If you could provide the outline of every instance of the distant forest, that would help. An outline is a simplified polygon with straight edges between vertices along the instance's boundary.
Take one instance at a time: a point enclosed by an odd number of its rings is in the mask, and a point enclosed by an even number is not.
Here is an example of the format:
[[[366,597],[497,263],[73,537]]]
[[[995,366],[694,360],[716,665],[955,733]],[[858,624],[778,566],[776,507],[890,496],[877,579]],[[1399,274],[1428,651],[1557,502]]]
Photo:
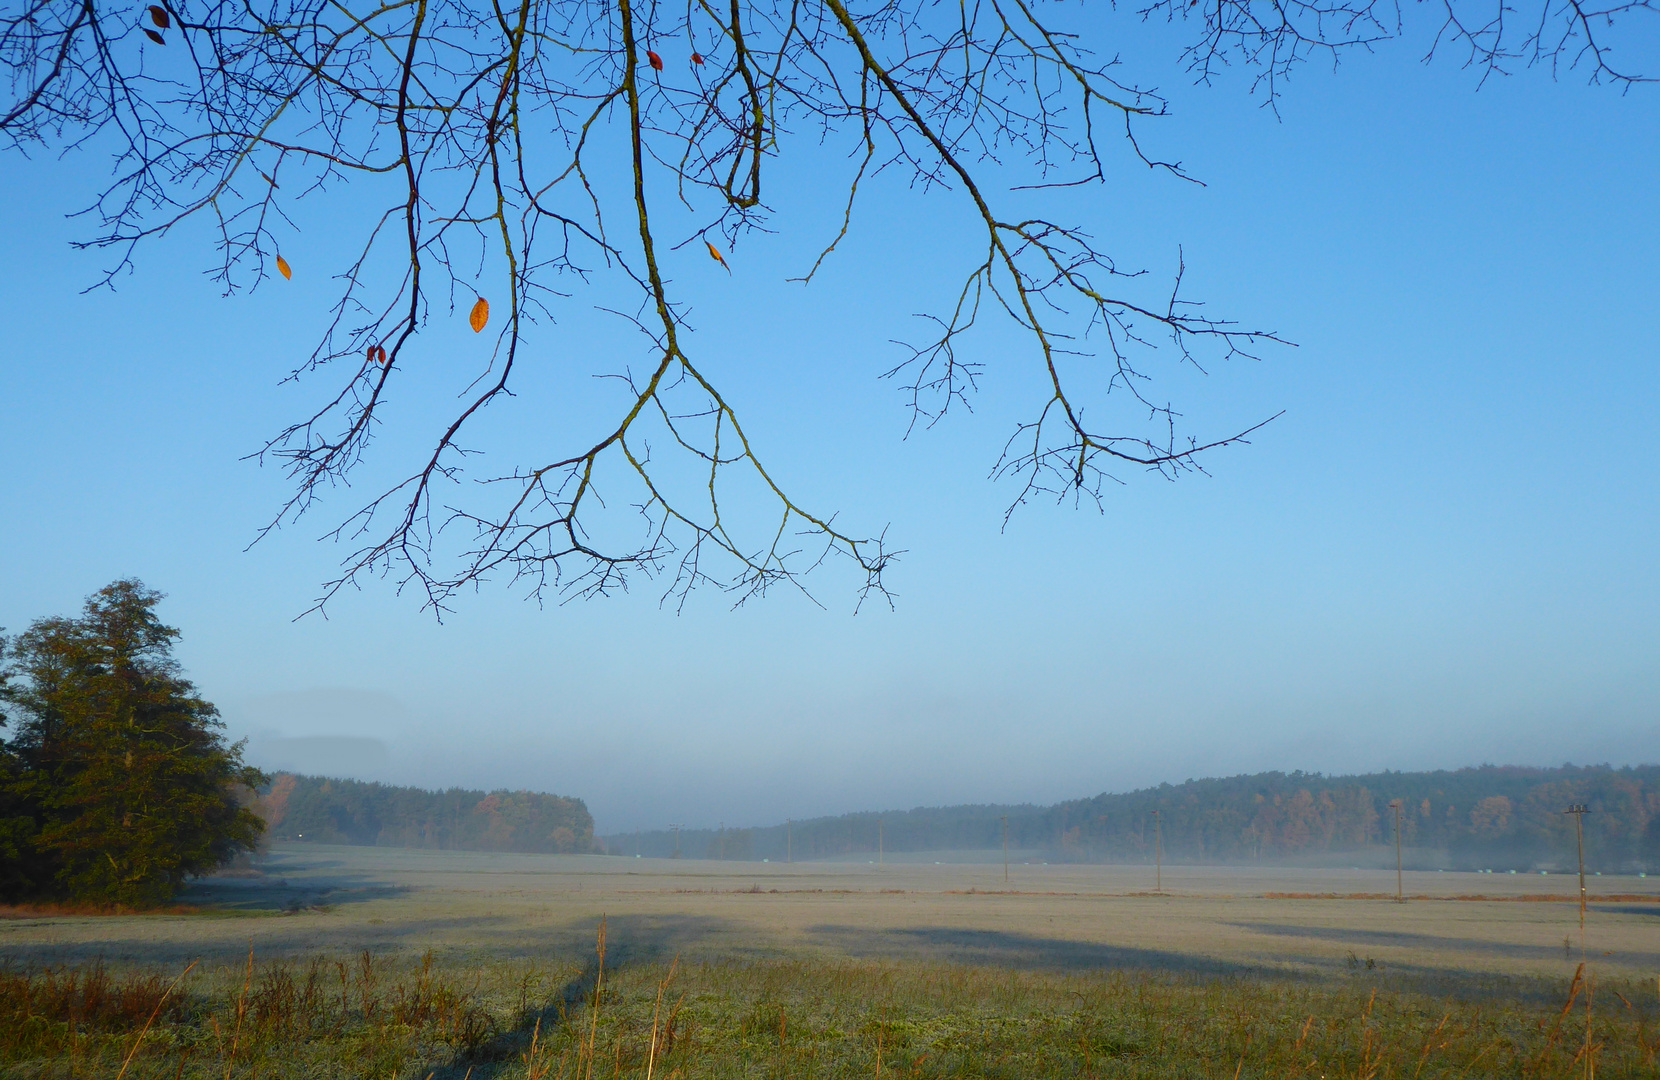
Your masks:
[[[1394,864],[1394,799],[1403,802],[1402,838],[1408,866],[1456,869],[1567,869],[1575,863],[1574,819],[1562,812],[1569,804],[1586,803],[1592,811],[1584,819],[1587,868],[1609,872],[1660,871],[1660,766],[1539,768],[1484,766],[1453,771],[1395,772],[1341,777],[1279,772],[1202,780],[1040,806],[961,806],[819,818],[761,828],[679,831],[678,847],[683,858],[784,859],[792,847],[795,860],[875,857],[879,843],[887,853],[999,849],[1006,814],[1010,848],[1055,862],[1150,862],[1154,859],[1155,810],[1159,812],[1166,861],[1197,863],[1328,863],[1353,859]],[[678,839],[667,830],[603,837],[607,851],[623,855],[672,856]]]
[[[350,780],[279,773],[260,794],[253,809],[267,822],[267,839],[398,847],[534,853],[589,853],[601,850],[594,841],[592,817],[582,800],[528,791],[450,789],[435,791]]]

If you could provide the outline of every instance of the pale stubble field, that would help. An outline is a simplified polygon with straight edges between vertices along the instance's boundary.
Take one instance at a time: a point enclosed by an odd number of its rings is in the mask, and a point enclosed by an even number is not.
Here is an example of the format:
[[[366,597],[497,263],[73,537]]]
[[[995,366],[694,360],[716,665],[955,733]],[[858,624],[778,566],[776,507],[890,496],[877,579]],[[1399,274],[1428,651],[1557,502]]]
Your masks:
[[[233,914],[11,920],[0,923],[0,949],[11,964],[63,964],[101,957],[111,964],[226,960],[253,949],[260,958],[362,951],[486,960],[582,960],[602,916],[609,921],[614,955],[639,961],[830,960],[914,960],[1060,972],[1108,969],[1344,979],[1358,971],[1448,990],[1504,978],[1568,979],[1584,957],[1609,977],[1649,981],[1660,975],[1660,878],[1589,878],[1591,895],[1645,898],[1592,902],[1582,952],[1576,904],[1522,899],[1542,895],[1573,899],[1578,886],[1571,876],[1407,872],[1407,901],[1318,897],[1395,893],[1393,871],[1166,866],[1160,896],[1151,866],[1012,865],[1005,884],[1002,864],[749,863],[590,856],[535,856],[287,844],[258,863],[260,876],[212,878],[186,892],[183,902],[223,907]]]

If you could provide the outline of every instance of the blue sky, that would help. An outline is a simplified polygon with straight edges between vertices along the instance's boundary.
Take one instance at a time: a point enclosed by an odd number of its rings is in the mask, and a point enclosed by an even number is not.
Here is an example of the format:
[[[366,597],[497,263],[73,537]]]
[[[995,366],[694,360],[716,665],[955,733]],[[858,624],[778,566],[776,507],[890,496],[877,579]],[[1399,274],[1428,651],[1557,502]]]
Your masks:
[[[277,385],[310,341],[325,293],[304,253],[329,227],[325,211],[293,239],[297,279],[226,300],[203,275],[202,235],[185,228],[147,251],[116,292],[85,293],[104,257],[69,249],[98,160],[0,160],[1,287],[13,315],[0,351],[0,625],[16,630],[129,573],[170,594],[163,614],[185,632],[180,656],[256,761],[402,782],[539,788],[586,797],[602,829],[771,821],[846,810],[966,801],[1042,801],[1259,768],[1360,771],[1506,763],[1653,761],[1660,683],[1660,586],[1656,568],[1660,299],[1660,114],[1651,88],[1622,94],[1530,72],[1485,84],[1450,63],[1423,67],[1411,42],[1296,77],[1276,118],[1239,86],[1187,87],[1166,38],[1148,32],[1141,78],[1167,90],[1176,113],[1149,133],[1156,155],[1181,157],[1202,189],[1130,167],[1055,207],[1089,226],[1121,261],[1167,274],[1182,246],[1192,291],[1223,313],[1280,330],[1298,346],[1165,384],[1196,431],[1223,432],[1285,410],[1253,443],[1211,456],[1209,474],[1171,483],[1130,474],[1096,511],[1032,504],[1001,528],[1011,490],[986,478],[1004,438],[1032,406],[1029,350],[1001,327],[975,339],[989,370],[975,410],[907,440],[901,396],[878,378],[919,311],[940,305],[967,240],[957,195],[876,184],[837,260],[809,290],[793,284],[827,220],[820,159],[781,162],[773,180],[779,222],[806,222],[739,245],[730,279],[688,259],[671,267],[697,309],[692,347],[730,391],[769,461],[803,499],[908,551],[892,573],[897,606],[853,612],[852,583],[832,572],[815,583],[823,609],[786,594],[735,612],[711,593],[673,614],[648,583],[619,598],[539,608],[505,587],[467,597],[441,626],[383,583],[341,597],[328,616],[295,620],[342,554],[318,539],[331,509],[244,550],[286,491],[280,475],[239,459],[324,388]],[[545,330],[546,388],[638,359],[596,315]],[[506,444],[535,445],[548,403],[527,393],[495,418]]]

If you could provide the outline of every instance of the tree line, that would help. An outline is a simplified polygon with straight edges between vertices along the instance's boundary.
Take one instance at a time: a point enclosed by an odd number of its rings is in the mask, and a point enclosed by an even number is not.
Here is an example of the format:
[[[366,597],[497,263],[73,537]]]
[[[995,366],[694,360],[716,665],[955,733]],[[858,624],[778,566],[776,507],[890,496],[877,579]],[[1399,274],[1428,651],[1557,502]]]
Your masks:
[[[253,807],[266,822],[271,838],[296,841],[438,849],[538,853],[588,853],[597,851],[592,817],[581,799],[528,791],[450,789],[438,791],[345,779],[278,773]]]
[[[1464,869],[1563,869],[1575,859],[1574,820],[1562,812],[1570,804],[1586,803],[1585,838],[1587,865],[1607,872],[1660,871],[1660,766],[1543,768],[1489,765],[1448,771],[1391,772],[1341,777],[1283,771],[1201,780],[1039,806],[973,805],[848,814],[746,829],[658,831],[604,837],[607,850],[624,855],[672,856],[676,846],[685,858],[826,859],[874,856],[879,848],[890,853],[1000,849],[1006,817],[1009,847],[1057,862],[1152,861],[1159,832],[1169,861],[1203,863],[1321,861],[1394,844],[1395,802],[1401,803],[1401,836],[1409,864]]]
[[[171,652],[180,632],[159,622],[154,609],[163,597],[135,580],[121,580],[89,597],[79,618],[43,617],[11,641],[0,637],[0,842],[0,901],[67,901],[144,906],[167,900],[193,875],[210,871],[257,844],[264,824],[246,805],[265,775],[241,761],[241,744],[227,745],[217,711],[183,675]]]

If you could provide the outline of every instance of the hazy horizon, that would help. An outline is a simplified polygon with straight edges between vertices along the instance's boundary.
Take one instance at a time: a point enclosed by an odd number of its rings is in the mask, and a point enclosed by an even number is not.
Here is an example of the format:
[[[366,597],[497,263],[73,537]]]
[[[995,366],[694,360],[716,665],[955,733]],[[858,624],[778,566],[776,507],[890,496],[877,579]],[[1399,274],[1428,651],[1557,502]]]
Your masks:
[[[659,822],[642,819],[633,825],[615,826],[603,819],[585,792],[482,782],[421,781],[401,778],[385,743],[372,739],[315,737],[302,739],[272,739],[264,742],[250,741],[247,760],[267,771],[378,783],[440,791],[453,788],[477,790],[529,790],[583,800],[595,818],[595,836],[623,836],[638,831],[662,831],[677,823],[688,832],[772,827],[790,820],[800,823],[822,818],[966,807],[1031,807],[1040,809],[1099,796],[1128,794],[1186,782],[1223,779],[1277,772],[1287,775],[1302,774],[1333,781],[1376,775],[1385,771],[1413,773],[1474,769],[1633,768],[1660,765],[1658,758],[1623,761],[1502,762],[1488,761],[1425,769],[1393,768],[1387,770],[1333,771],[1264,768],[1224,774],[1204,774],[1140,784],[1059,793],[1051,796],[1003,800],[970,797],[941,802],[904,802],[834,807],[810,813],[781,813],[774,817],[712,819],[705,821],[687,817]],[[359,765],[341,767],[338,752]]]

